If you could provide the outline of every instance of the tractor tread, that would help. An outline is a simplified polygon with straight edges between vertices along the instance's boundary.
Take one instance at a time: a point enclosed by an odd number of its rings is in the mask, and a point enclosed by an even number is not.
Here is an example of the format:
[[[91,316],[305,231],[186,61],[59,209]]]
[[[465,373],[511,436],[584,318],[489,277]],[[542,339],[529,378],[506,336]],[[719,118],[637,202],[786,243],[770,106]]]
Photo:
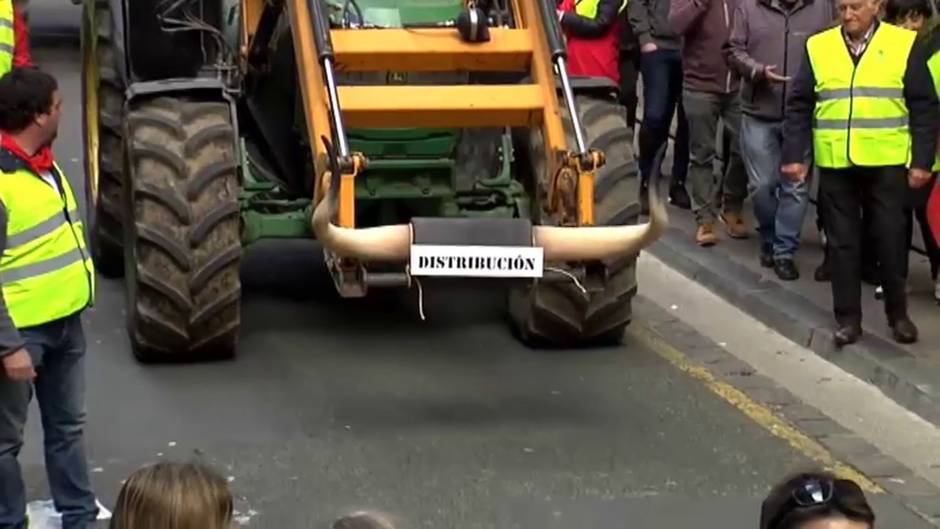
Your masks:
[[[637,292],[636,273],[636,257],[606,262],[606,281],[600,290],[585,292],[572,282],[542,281],[513,289],[510,293],[509,311],[516,330],[523,342],[532,346],[573,347],[619,343],[632,317],[632,300]],[[622,225],[637,222],[639,208],[634,205],[637,200],[637,171],[623,109],[615,101],[584,94],[576,96],[589,146],[604,151],[607,163],[595,175],[595,221],[597,225]],[[533,132],[528,143],[530,150],[523,158],[528,158],[539,197],[544,197],[550,176],[545,173],[543,153],[544,143],[539,132]],[[562,109],[569,144],[574,145],[573,131],[566,110]],[[558,223],[553,219],[540,219],[543,224]]]
[[[129,204],[135,221],[127,243],[137,264],[128,274],[130,299],[128,324],[136,357],[144,361],[187,361],[209,357],[232,357],[235,353],[239,328],[241,288],[239,270],[242,255],[239,212],[239,184],[235,151],[234,128],[226,105],[193,101],[185,97],[158,97],[135,104],[128,121],[133,183]]]
[[[186,195],[189,200],[194,200],[214,181],[219,178],[223,178],[237,168],[237,162],[234,160],[226,160],[213,163],[200,168],[190,181],[187,184]],[[231,129],[228,133],[231,134]]]

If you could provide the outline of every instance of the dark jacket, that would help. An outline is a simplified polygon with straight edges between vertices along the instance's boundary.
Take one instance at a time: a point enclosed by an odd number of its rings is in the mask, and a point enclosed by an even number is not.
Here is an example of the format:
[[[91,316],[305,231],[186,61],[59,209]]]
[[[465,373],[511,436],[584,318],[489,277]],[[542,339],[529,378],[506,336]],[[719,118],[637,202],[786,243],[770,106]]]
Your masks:
[[[777,0],[741,0],[734,13],[730,35],[725,51],[725,56],[729,65],[741,78],[741,109],[743,113],[768,120],[782,120],[784,111],[786,84],[766,80],[764,73],[765,66],[776,66],[775,73],[785,76],[794,76],[799,68],[806,40],[813,34],[836,25],[834,9],[831,0],[798,0],[790,7]]]
[[[680,46],[680,39],[673,29],[669,22],[670,0],[630,0],[627,8],[629,21],[641,47],[648,43],[654,43],[661,49],[669,49],[678,50]]]
[[[911,49],[904,77],[904,96],[909,114],[909,126],[912,137],[911,168],[930,170],[936,153],[938,120],[940,120],[940,106],[927,63],[927,48],[923,39],[917,39]],[[784,125],[783,164],[804,163],[803,154],[812,148],[812,129],[816,100],[815,89],[816,80],[809,58],[808,49],[804,46],[802,61],[792,87],[787,96]]]
[[[25,346],[25,341],[14,324],[6,305],[2,291],[0,291],[0,357],[4,357],[10,355]],[[6,208],[4,204],[0,201],[0,252],[5,251],[7,239],[7,229],[8,217]],[[0,377],[5,376],[0,368]]]
[[[722,53],[729,35],[732,19],[738,0],[671,0],[669,20],[675,32],[682,37],[682,56],[684,77],[683,86],[687,89],[719,94],[729,94],[738,90],[739,76],[730,69]]]
[[[619,46],[622,55],[632,58],[634,53],[639,53],[639,42],[632,25],[629,20],[629,9],[626,9],[620,13],[621,20],[619,42]]]

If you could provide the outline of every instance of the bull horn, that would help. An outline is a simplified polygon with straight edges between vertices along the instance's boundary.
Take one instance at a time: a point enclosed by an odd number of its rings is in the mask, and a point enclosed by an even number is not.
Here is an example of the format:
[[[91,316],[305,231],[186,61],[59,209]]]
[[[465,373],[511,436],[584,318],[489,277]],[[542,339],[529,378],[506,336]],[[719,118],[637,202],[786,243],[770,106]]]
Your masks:
[[[655,242],[668,228],[669,222],[665,204],[660,197],[658,189],[661,163],[665,153],[665,144],[658,153],[653,162],[654,174],[649,181],[649,193],[650,213],[649,220],[646,224],[624,226],[576,227],[537,226],[534,231],[535,245],[543,248],[545,261],[575,261],[603,260],[638,254],[642,250]]]
[[[535,228],[535,245],[544,248],[545,261],[571,261],[602,260],[637,254],[641,250],[655,242],[664,232],[668,226],[668,217],[664,203],[660,201],[655,186],[650,186],[650,220],[646,224],[625,226],[579,227],[565,227],[539,226]]]
[[[329,190],[315,209],[311,219],[311,227],[324,248],[342,257],[356,258],[365,261],[407,261],[409,257],[412,234],[410,225],[395,225],[356,229],[337,227],[331,221],[336,212],[339,192],[341,173],[335,164],[331,173]]]

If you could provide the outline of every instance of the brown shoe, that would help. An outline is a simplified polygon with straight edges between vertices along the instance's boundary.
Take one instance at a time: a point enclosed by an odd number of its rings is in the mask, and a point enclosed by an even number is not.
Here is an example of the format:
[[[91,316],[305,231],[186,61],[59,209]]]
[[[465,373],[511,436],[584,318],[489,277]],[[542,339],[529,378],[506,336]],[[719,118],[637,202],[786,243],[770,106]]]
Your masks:
[[[696,235],[696,241],[700,246],[707,247],[712,246],[718,242],[717,234],[716,236],[713,224],[709,223],[705,223],[698,227]]]
[[[725,211],[720,216],[721,220],[725,223],[728,234],[733,238],[738,239],[748,239],[748,233],[747,228],[739,214],[727,211]]]

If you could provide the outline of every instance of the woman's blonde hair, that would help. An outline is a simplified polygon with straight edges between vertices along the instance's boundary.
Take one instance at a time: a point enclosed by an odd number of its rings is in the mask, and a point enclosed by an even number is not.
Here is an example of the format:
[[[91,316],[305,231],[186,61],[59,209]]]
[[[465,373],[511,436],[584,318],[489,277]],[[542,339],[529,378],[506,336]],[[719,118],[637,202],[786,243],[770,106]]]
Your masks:
[[[136,470],[127,480],[121,490],[117,500],[110,525],[110,529],[230,529],[233,512],[233,499],[226,480],[210,468],[197,463],[180,463],[162,462]]]

